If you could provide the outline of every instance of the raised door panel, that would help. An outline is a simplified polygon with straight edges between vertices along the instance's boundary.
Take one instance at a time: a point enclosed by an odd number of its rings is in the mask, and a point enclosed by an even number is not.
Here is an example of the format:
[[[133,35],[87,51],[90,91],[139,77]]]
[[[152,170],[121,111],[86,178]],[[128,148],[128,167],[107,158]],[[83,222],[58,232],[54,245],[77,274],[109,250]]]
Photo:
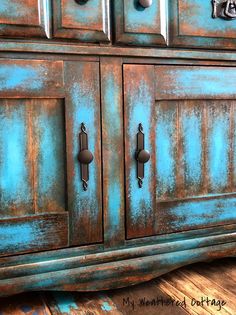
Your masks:
[[[218,0],[214,1],[215,5],[215,9],[214,11],[213,1],[209,0],[205,1],[199,0],[187,1],[189,0],[174,0],[170,7],[170,45],[175,46],[214,48],[231,49],[236,47],[236,38],[235,34],[236,28],[236,20],[227,16],[227,14],[236,16],[236,3],[230,0]]]
[[[225,224],[236,223],[236,188],[235,184],[236,157],[235,142],[236,90],[233,84],[228,85],[229,80],[236,78],[234,68],[206,67],[196,67],[124,65],[124,74],[126,149],[126,173],[127,237],[132,238],[181,231]],[[138,186],[136,152],[138,127],[141,122],[145,141],[145,149],[150,152],[151,158],[144,166],[144,175],[142,188]]]
[[[167,43],[167,4],[166,0],[161,0],[153,1],[151,6],[146,8],[140,5],[139,0],[120,0],[114,2],[115,9],[116,29],[116,41],[119,43],[123,43],[137,45],[160,45],[165,46]]]
[[[0,255],[7,255],[66,247],[72,245],[78,245],[102,242],[101,192],[100,159],[100,132],[99,69],[98,64],[94,62],[74,63],[58,61],[22,60],[1,60],[0,65],[0,204]],[[94,161],[90,168],[90,178],[88,182],[88,190],[84,192],[81,180],[78,156],[80,150],[79,135],[82,121],[86,124],[89,141],[89,148],[95,156]]]
[[[51,34],[50,26],[51,22],[50,0],[15,0],[11,1],[5,0],[0,0],[0,36],[9,37],[46,37],[50,38]]]
[[[106,42],[110,40],[109,13],[109,0],[93,0],[85,1],[75,0],[69,1],[65,0],[53,1],[54,9],[54,36],[58,38],[67,38],[76,39],[85,42]]]

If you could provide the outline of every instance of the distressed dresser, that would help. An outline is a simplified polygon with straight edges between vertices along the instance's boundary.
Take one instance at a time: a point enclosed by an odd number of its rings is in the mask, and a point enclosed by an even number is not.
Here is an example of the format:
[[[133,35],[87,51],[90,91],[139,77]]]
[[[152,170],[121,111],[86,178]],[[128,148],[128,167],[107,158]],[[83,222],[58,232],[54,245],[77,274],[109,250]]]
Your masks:
[[[236,255],[236,1],[231,0],[41,0],[0,0],[0,297],[29,290],[99,290],[122,287],[151,279],[186,264]]]

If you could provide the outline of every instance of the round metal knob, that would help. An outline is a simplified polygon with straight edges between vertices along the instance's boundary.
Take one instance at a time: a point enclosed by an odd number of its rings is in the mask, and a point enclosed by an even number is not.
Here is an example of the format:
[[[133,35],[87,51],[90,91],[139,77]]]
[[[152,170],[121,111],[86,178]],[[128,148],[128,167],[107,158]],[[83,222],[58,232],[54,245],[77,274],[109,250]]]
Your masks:
[[[139,0],[139,3],[142,7],[147,8],[151,6],[153,1],[151,0]]]
[[[145,150],[142,150],[138,152],[137,157],[138,162],[142,163],[146,163],[148,162],[150,158],[150,154],[149,151]]]
[[[85,150],[80,151],[78,157],[79,162],[83,164],[90,164],[93,160],[93,155],[90,151],[85,149]]]

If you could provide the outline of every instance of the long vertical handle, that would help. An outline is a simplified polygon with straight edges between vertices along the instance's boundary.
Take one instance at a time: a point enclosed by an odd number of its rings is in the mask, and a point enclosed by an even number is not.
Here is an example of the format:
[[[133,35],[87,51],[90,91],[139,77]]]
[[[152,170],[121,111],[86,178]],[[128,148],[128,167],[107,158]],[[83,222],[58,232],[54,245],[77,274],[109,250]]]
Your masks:
[[[143,127],[141,123],[140,123],[138,127],[137,140],[136,161],[137,159],[137,175],[139,188],[142,188],[144,175],[144,164],[148,162],[150,158],[150,153],[146,150],[145,149],[145,140],[143,131]]]
[[[88,188],[89,172],[89,165],[93,160],[93,155],[88,149],[88,136],[85,125],[83,122],[81,125],[81,131],[79,135],[80,151],[78,157],[78,159],[81,165],[81,179],[83,183],[83,188],[85,192]]]

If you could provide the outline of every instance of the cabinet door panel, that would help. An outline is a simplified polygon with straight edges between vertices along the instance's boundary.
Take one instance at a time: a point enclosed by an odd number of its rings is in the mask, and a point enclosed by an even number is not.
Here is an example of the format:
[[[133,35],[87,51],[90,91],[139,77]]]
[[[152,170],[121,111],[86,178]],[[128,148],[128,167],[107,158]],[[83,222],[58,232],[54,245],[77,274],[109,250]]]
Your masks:
[[[235,166],[235,112],[236,108],[235,93],[235,86],[228,94],[227,83],[235,76],[233,68],[205,67],[152,66],[124,65],[124,84],[126,117],[125,122],[127,159],[126,157],[127,217],[127,238],[152,235],[225,224],[234,223],[236,219],[236,190],[234,178]],[[138,186],[135,155],[136,147],[136,137],[139,122],[143,124],[143,131],[145,138],[145,149],[150,151],[151,159],[144,167],[145,171],[142,189]]]
[[[0,7],[0,32],[1,36],[14,37],[46,37],[50,38],[50,25],[51,21],[50,10],[50,0],[15,0],[11,1],[5,0],[1,0]]]
[[[66,93],[66,101],[67,107],[66,114],[67,136],[67,157],[68,165],[67,169],[68,177],[68,204],[71,215],[70,228],[70,244],[73,245],[94,243],[103,241],[102,210],[102,192],[101,169],[101,149],[100,118],[100,91],[99,64],[94,62],[88,63],[67,62],[65,66],[65,76],[67,84]],[[84,192],[81,177],[81,170],[78,163],[79,143],[79,134],[81,131],[81,125],[82,121],[85,125],[88,136],[88,143],[89,149],[94,156],[94,160],[89,166],[89,173],[88,190]]]
[[[68,38],[77,39],[81,41],[90,42],[110,41],[109,18],[109,0],[90,0],[86,3],[82,3],[82,1],[74,1],[61,0],[59,1],[54,1],[54,36],[58,38]]]
[[[0,65],[0,79],[1,83],[0,92],[0,237],[2,241],[0,247],[0,255],[8,255],[42,250],[46,250],[75,245],[98,243],[103,241],[102,226],[101,164],[99,64],[95,62],[65,62],[60,61],[18,60],[1,60]],[[94,161],[89,165],[90,177],[88,183],[88,190],[84,192],[82,184],[78,156],[80,150],[79,137],[82,122],[85,123],[89,140],[89,148],[94,156]]]
[[[170,7],[171,18],[170,39],[170,44],[174,46],[186,46],[212,48],[221,48],[225,49],[236,48],[236,39],[235,35],[236,27],[236,21],[233,19],[231,20],[219,17],[213,18],[213,10],[212,1],[192,0],[194,1],[182,0],[174,0]],[[217,7],[217,14],[224,10],[226,1],[220,0],[216,1]]]
[[[119,1],[115,1],[116,31],[116,41],[122,43],[132,44],[137,45],[167,45],[167,5],[166,0],[157,1],[153,1],[152,5],[148,8],[144,8],[140,5],[138,0],[123,0]]]

